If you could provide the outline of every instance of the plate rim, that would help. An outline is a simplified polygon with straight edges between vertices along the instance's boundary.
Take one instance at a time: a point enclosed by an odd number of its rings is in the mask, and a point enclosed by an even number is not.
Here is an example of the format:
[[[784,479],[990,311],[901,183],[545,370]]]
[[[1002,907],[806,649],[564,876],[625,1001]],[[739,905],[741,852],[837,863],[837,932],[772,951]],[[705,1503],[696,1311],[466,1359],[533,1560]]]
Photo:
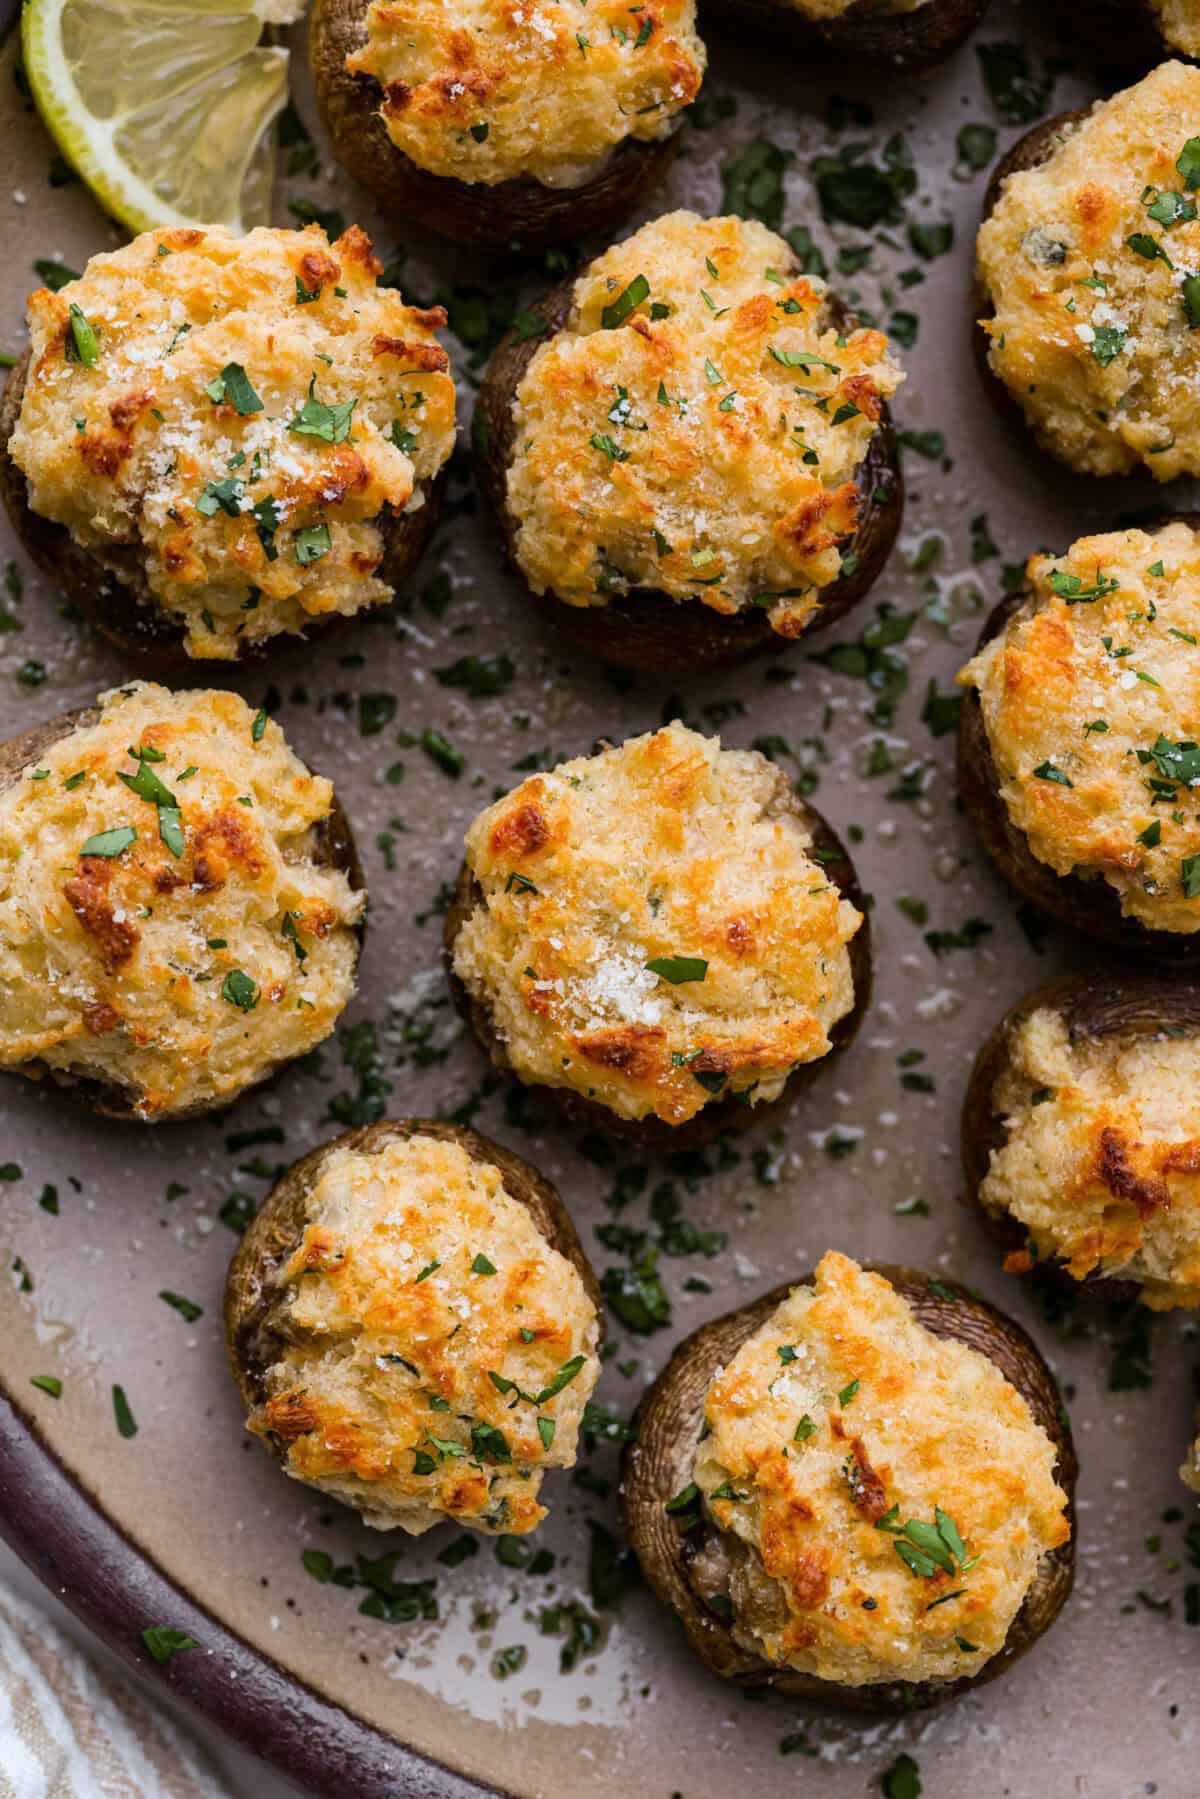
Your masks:
[[[172,1698],[317,1799],[334,1799],[350,1790],[363,1799],[515,1799],[506,1789],[486,1786],[385,1733],[319,1691],[241,1637],[164,1572],[66,1465],[11,1391],[0,1380],[0,1534],[33,1574],[131,1671],[141,1689],[151,1691],[148,1675],[166,1681]],[[182,1652],[159,1665],[142,1647],[141,1630],[163,1622],[186,1631],[206,1653]]]

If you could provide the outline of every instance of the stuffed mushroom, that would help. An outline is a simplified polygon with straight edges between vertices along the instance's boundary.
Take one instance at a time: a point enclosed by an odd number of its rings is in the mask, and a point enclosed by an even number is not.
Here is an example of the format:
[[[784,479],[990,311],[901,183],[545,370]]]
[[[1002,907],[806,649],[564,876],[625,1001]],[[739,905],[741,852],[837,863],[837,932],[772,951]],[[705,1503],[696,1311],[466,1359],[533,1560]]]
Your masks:
[[[627,1532],[652,1589],[679,1615],[694,1650],[722,1677],[858,1710],[904,1711],[936,1702],[999,1675],[1051,1625],[1069,1595],[1073,1574],[1072,1505],[1076,1463],[1053,1377],[1024,1331],[960,1285],[901,1268],[866,1269],[831,1251],[810,1277],[704,1326],[683,1342],[639,1408],[623,1468],[622,1495]]]
[[[603,661],[661,672],[732,663],[841,617],[880,574],[900,525],[902,493],[886,402],[903,379],[882,332],[856,327],[817,277],[802,275],[786,242],[758,222],[679,211],[649,223],[534,307],[496,351],[478,399],[474,435],[481,484],[496,514],[509,556],[559,633]]]
[[[849,1043],[867,1006],[870,984],[869,935],[853,870],[838,840],[774,764],[755,751],[733,751],[677,723],[529,778],[478,816],[467,833],[466,858],[446,921],[446,951],[453,989],[482,1047],[496,1066],[551,1094],[570,1117],[677,1149],[707,1140],[789,1100],[830,1054]]]
[[[991,184],[976,248],[983,315],[977,333],[989,377],[1001,382],[1011,410],[1025,419],[1043,448],[1078,472],[1105,477],[1146,469],[1160,482],[1200,473],[1200,277],[1191,272],[1200,260],[1200,69],[1169,61],[1114,98],[1038,126],[1005,158]]]
[[[1019,1274],[1040,1265],[1121,1298],[1135,1297],[1155,1311],[1200,1304],[1200,994],[1188,985],[1132,976],[1078,975],[1039,988],[1013,1007],[979,1052],[963,1106],[962,1153],[968,1196],[983,1209],[1008,1252],[1004,1267]]]
[[[311,773],[288,746],[280,727],[232,693],[133,684],[102,695],[98,706],[51,720],[0,747],[0,1066],[31,1078],[48,1078],[107,1116],[157,1122],[226,1105],[328,1036],[353,992],[366,897],[350,830],[329,782]]]
[[[300,1159],[276,1185],[248,1230],[230,1268],[226,1296],[227,1346],[252,1431],[269,1446],[289,1475],[356,1508],[370,1526],[420,1534],[446,1519],[486,1533],[525,1534],[546,1515],[538,1495],[546,1470],[572,1466],[584,1409],[598,1377],[602,1326],[597,1285],[556,1189],[514,1154],[466,1129],[421,1120],[383,1123],[349,1132]]]
[[[613,231],[663,176],[674,152],[681,113],[700,90],[706,51],[696,32],[694,0],[658,0],[652,7],[615,0],[530,0],[516,8],[493,0],[424,0],[315,0],[309,47],[318,105],[341,164],[395,212],[476,248],[533,250]]]
[[[704,18],[732,28],[753,26],[800,53],[844,60],[849,67],[916,74],[943,62],[961,46],[984,17],[990,0],[708,0]]]
[[[446,353],[435,337],[445,313],[407,307],[396,290],[381,288],[369,238],[352,226],[333,245],[312,225],[305,232],[259,228],[239,239],[222,228],[150,231],[118,250],[93,257],[82,275],[55,292],[41,288],[29,298],[30,352],[9,378],[0,415],[0,481],[14,525],[34,559],[80,611],[122,647],[174,658],[234,660],[339,617],[355,616],[388,600],[416,563],[436,519],[440,474],[454,446],[455,395]]]
[[[1196,699],[1200,660],[1200,542],[1195,523],[1180,517],[1152,531],[1133,529],[1079,539],[1064,556],[1035,555],[1027,564],[1026,585],[993,611],[976,654],[957,677],[969,690],[960,715],[959,779],[961,799],[1000,871],[1022,895],[1065,925],[1137,954],[1191,963],[1200,951],[1200,821],[1190,791],[1200,776],[1200,714]]]

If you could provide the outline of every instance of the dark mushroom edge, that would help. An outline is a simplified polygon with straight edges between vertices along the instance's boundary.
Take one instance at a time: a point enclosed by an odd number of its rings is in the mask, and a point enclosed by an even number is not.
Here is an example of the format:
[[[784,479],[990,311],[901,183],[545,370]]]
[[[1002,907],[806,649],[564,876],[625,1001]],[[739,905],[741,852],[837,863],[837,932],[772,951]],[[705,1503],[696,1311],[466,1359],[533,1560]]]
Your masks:
[[[551,592],[531,596],[545,621],[575,648],[602,662],[651,673],[671,673],[699,668],[730,667],[757,654],[785,649],[791,641],[773,630],[763,610],[751,607],[726,616],[697,600],[678,601],[657,589],[634,589],[598,606],[569,606]],[[507,478],[518,435],[513,409],[517,390],[538,349],[565,327],[571,313],[576,279],[573,275],[525,310],[545,323],[549,331],[534,332],[527,315],[520,334],[510,329],[492,354],[477,398],[472,433],[477,479],[498,526],[508,559],[521,581],[525,579],[516,556],[517,527],[508,507]],[[886,406],[855,477],[860,495],[858,523],[846,556],[854,570],[827,586],[801,635],[836,622],[861,600],[881,574],[900,530],[904,491],[891,415]],[[855,328],[854,318],[833,295],[829,298],[834,321],[843,331]]]
[[[981,211],[981,224],[987,221],[996,209],[1009,176],[1045,165],[1068,132],[1088,118],[1091,108],[1068,110],[1036,125],[1015,142],[995,166],[989,178]],[[984,324],[996,315],[992,297],[977,276],[972,286],[971,317],[972,348],[985,390],[996,414],[1026,441],[1035,433],[1018,399],[993,368],[989,357],[990,338]],[[1043,452],[1062,464],[1054,452],[1039,445]]]
[[[810,20],[786,0],[701,0],[701,24],[729,32],[756,26],[777,43],[846,67],[915,74],[928,70],[947,60],[982,22],[990,0],[931,0],[909,12],[889,12],[866,0],[862,0],[839,17],[826,20]]]
[[[1056,1446],[1056,1479],[1067,1494],[1071,1537],[1045,1557],[1002,1647],[977,1674],[953,1681],[880,1683],[853,1687],[773,1665],[740,1647],[723,1617],[702,1598],[689,1573],[693,1559],[716,1526],[707,1521],[683,1532],[665,1506],[690,1484],[706,1392],[712,1380],[795,1287],[812,1281],[811,1274],[776,1288],[750,1305],[708,1323],[683,1341],[641,1402],[623,1458],[621,1496],[625,1529],[650,1587],[679,1617],[693,1648],[716,1674],[744,1686],[768,1686],[779,1693],[853,1711],[899,1714],[925,1708],[982,1685],[1004,1673],[1054,1622],[1070,1594],[1074,1576],[1074,1495],[1077,1467],[1070,1430],[1054,1379],[1033,1342],[1021,1327],[960,1284],[904,1267],[868,1264],[869,1271],[882,1275],[910,1305],[918,1321],[935,1336],[956,1339],[986,1355],[1025,1398],[1033,1417]]]

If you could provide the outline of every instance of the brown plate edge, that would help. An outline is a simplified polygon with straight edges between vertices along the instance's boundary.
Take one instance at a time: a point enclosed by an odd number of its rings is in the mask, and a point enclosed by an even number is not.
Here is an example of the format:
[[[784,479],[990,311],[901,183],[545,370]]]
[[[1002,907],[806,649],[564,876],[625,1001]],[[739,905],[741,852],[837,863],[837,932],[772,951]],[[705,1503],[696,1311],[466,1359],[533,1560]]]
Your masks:
[[[375,1729],[251,1646],[198,1603],[119,1527],[98,1499],[74,1477],[6,1387],[0,1381],[0,1535],[42,1583],[144,1683],[148,1677],[165,1681],[173,1698],[317,1799],[337,1799],[351,1790],[358,1799],[511,1799],[504,1789],[482,1785]],[[164,1664],[155,1663],[141,1643],[143,1629],[164,1624],[193,1636],[200,1648],[176,1653]]]

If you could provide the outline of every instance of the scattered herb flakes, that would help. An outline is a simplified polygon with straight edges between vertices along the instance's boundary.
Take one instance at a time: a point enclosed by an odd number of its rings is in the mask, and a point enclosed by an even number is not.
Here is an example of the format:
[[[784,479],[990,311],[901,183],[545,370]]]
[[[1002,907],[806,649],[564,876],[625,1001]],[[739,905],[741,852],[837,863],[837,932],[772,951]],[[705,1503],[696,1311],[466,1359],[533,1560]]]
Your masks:
[[[504,1679],[521,1670],[526,1664],[528,1652],[524,1645],[513,1645],[496,1651],[491,1660],[490,1669],[494,1678]]]
[[[79,272],[60,262],[50,259],[39,259],[34,261],[33,267],[43,284],[52,292],[57,293],[68,284],[81,278]]]
[[[880,1777],[881,1789],[885,1799],[921,1799],[922,1786],[918,1765],[912,1757],[905,1753],[900,1755]]]
[[[1114,1334],[1108,1376],[1108,1389],[1113,1392],[1130,1392],[1149,1388],[1153,1382],[1151,1329],[1154,1315],[1144,1306],[1135,1302],[1127,1306],[1109,1308],[1109,1322]]]
[[[997,132],[991,125],[969,122],[960,129],[957,139],[957,150],[960,167],[973,174],[989,168],[995,158],[997,143]]]
[[[911,223],[908,228],[908,240],[913,250],[925,260],[932,260],[949,252],[954,243],[954,229],[952,221],[935,223]]]
[[[956,931],[933,931],[925,933],[925,942],[936,957],[953,950],[974,948],[983,937],[991,933],[993,927],[987,922],[972,916]]]
[[[1006,121],[1013,124],[1031,124],[1045,112],[1053,90],[1053,78],[1047,73],[1034,75],[1025,48],[1016,42],[996,41],[977,46],[977,53],[989,97]]]
[[[488,697],[505,692],[515,678],[515,666],[506,652],[493,656],[466,656],[445,667],[433,669],[435,677],[442,686],[463,688],[473,697]]]
[[[421,747],[431,759],[450,777],[456,779],[461,775],[466,765],[466,756],[451,744],[441,732],[432,728],[426,728],[421,734],[419,741]]]
[[[602,1291],[610,1308],[621,1323],[636,1334],[647,1335],[667,1326],[671,1320],[671,1304],[656,1268],[658,1251],[653,1248],[645,1248],[630,1267],[611,1267],[605,1271],[601,1283]]]
[[[751,141],[722,167],[722,210],[744,218],[760,220],[772,230],[778,231],[782,224],[785,200],[784,176],[794,156],[768,140],[760,138]]]
[[[357,701],[357,719],[359,732],[363,736],[371,736],[381,733],[394,719],[397,709],[397,697],[388,691],[359,694]]]
[[[158,1295],[161,1300],[178,1312],[188,1323],[195,1322],[203,1315],[203,1308],[185,1297],[169,1290],[161,1290]]]
[[[590,1545],[588,1579],[589,1594],[596,1609],[613,1608],[628,1591],[639,1584],[640,1574],[636,1558],[632,1550],[620,1546],[614,1536],[602,1523],[589,1518]]]
[[[51,1397],[57,1399],[61,1396],[63,1388],[62,1380],[58,1377],[51,1375],[36,1375],[31,1378],[31,1384]]]
[[[301,224],[316,223],[322,228],[331,241],[341,236],[347,227],[344,216],[339,210],[322,208],[303,196],[287,200],[288,209]]]
[[[957,730],[963,701],[963,693],[957,689],[944,693],[939,691],[935,680],[931,678],[928,685],[921,718],[936,739]]]
[[[122,1386],[114,1384],[111,1389],[114,1414],[117,1430],[123,1439],[132,1439],[137,1433],[138,1428]]]
[[[237,1234],[243,1233],[255,1217],[258,1207],[258,1203],[253,1196],[236,1190],[227,1199],[220,1208],[218,1214],[220,1221]]]
[[[157,1663],[168,1663],[176,1653],[200,1647],[197,1641],[181,1630],[168,1626],[151,1626],[142,1631],[142,1640],[148,1652]]]

